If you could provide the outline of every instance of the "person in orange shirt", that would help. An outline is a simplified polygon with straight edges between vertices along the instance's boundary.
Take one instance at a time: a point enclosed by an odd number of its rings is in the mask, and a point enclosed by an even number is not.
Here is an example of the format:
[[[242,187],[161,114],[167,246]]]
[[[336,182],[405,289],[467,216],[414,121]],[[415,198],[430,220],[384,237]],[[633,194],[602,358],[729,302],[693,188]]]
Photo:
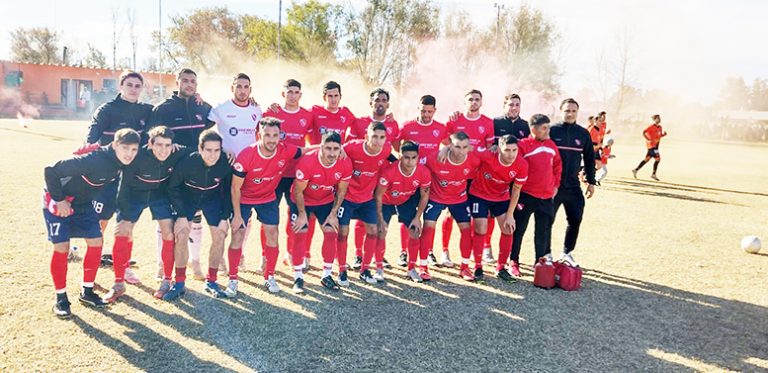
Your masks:
[[[668,134],[662,129],[660,115],[656,114],[651,117],[654,123],[650,125],[643,131],[643,135],[646,140],[647,152],[646,156],[632,172],[634,177],[637,178],[637,172],[652,158],[656,159],[653,166],[653,171],[651,178],[658,181],[659,180],[656,174],[660,160],[659,146],[661,138]]]

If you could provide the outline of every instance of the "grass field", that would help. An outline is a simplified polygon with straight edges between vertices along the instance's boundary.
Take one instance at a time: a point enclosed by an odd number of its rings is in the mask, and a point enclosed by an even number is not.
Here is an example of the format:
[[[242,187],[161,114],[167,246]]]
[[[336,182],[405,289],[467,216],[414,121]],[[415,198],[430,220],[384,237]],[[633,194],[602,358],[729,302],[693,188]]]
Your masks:
[[[128,295],[106,310],[98,311],[73,303],[73,319],[60,321],[52,315],[53,287],[49,273],[50,249],[39,208],[44,166],[72,152],[84,138],[86,126],[83,122],[35,121],[26,129],[11,120],[0,120],[0,148],[5,152],[0,167],[0,256],[2,279],[0,291],[0,371],[420,371],[768,371],[768,250],[753,256],[739,250],[740,237],[752,234],[768,240],[768,146],[686,142],[672,138],[662,144],[661,183],[649,180],[650,163],[635,181],[629,171],[645,153],[640,139],[618,138],[608,178],[587,205],[576,257],[585,269],[584,287],[576,292],[536,289],[526,265],[523,280],[509,285],[490,277],[485,285],[464,283],[453,270],[434,269],[435,279],[428,286],[406,282],[401,268],[390,270],[386,286],[362,285],[353,272],[353,286],[333,295],[320,287],[317,269],[307,276],[307,294],[298,297],[288,290],[274,296],[261,288],[262,276],[254,272],[243,273],[238,299],[219,301],[202,294],[202,283],[190,283],[191,292],[181,301],[170,303],[155,300],[155,227],[146,214],[135,230],[134,256],[143,285],[129,287]],[[82,272],[81,264],[69,264],[69,297],[74,301]],[[553,230],[554,254],[559,257],[565,221],[561,211]],[[255,268],[259,238],[252,238],[246,252],[248,266]],[[394,263],[399,243],[396,229],[391,230],[387,258]],[[286,267],[278,265],[278,280],[284,291],[290,289],[291,279]],[[523,244],[523,263],[533,262],[532,232]],[[100,270],[96,283],[106,288],[112,283],[112,270]],[[314,258],[320,257],[317,241],[312,249]],[[458,258],[458,247],[453,247],[452,258]]]

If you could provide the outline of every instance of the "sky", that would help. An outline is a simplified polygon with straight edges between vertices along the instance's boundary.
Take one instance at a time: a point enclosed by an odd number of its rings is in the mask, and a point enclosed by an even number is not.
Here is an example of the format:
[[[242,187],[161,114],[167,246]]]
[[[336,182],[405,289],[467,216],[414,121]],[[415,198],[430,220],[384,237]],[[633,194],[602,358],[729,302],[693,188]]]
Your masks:
[[[554,24],[559,37],[555,52],[555,58],[561,73],[560,81],[563,94],[573,94],[596,87],[599,55],[611,64],[618,59],[620,46],[627,45],[629,52],[629,80],[632,85],[647,90],[659,89],[684,97],[691,102],[710,103],[715,100],[724,79],[730,76],[743,76],[748,83],[757,78],[768,78],[768,53],[763,39],[768,35],[768,23],[764,20],[768,11],[768,1],[680,0],[609,1],[587,0],[510,1],[496,0],[448,0],[436,2],[443,11],[466,11],[476,23],[485,27],[495,20],[496,4],[502,4],[509,9],[526,4],[540,10]],[[86,43],[92,43],[106,55],[109,63],[112,59],[112,15],[114,7],[124,13],[130,8],[136,10],[139,39],[138,65],[142,65],[150,56],[148,34],[158,28],[158,0],[106,1],[69,0],[29,0],[4,6],[0,16],[0,59],[10,59],[10,32],[19,27],[50,27],[61,33],[66,43],[81,51],[85,51]],[[277,20],[279,0],[163,0],[163,27],[170,24],[169,16],[183,13],[197,7],[225,5],[235,13],[246,13]],[[118,59],[131,55],[127,26],[123,26],[118,52]],[[334,0],[331,2],[351,4],[359,9],[365,2],[348,0]],[[127,24],[124,14],[121,23]],[[283,1],[285,8],[291,1]]]

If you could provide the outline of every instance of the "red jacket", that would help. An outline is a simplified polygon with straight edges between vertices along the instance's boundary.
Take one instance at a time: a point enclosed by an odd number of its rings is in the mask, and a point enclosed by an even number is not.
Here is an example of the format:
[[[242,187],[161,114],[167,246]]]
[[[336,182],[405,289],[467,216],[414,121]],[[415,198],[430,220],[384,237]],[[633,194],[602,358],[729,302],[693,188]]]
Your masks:
[[[555,192],[555,188],[559,188],[561,179],[562,169],[562,164],[559,152],[556,144],[550,139],[539,141],[532,137],[528,137],[518,142],[519,151],[518,156],[522,156],[528,163],[528,179],[523,186],[521,191],[534,197],[541,199],[548,199],[553,197]]]

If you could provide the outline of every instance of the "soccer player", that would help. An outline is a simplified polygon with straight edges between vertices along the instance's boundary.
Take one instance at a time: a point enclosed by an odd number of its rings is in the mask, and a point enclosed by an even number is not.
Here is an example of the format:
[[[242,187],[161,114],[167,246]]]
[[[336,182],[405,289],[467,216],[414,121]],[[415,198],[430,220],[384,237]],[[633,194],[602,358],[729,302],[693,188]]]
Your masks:
[[[311,151],[299,161],[296,168],[296,177],[291,192],[291,215],[292,225],[296,235],[292,256],[294,268],[294,279],[293,292],[302,294],[304,282],[301,267],[304,251],[308,249],[310,243],[307,239],[308,217],[313,215],[320,221],[324,236],[322,247],[323,269],[321,284],[329,290],[340,290],[339,285],[331,278],[333,262],[336,258],[339,224],[339,209],[345,197],[347,188],[352,175],[352,165],[349,159],[340,159],[342,142],[340,134],[333,131],[327,131],[322,137],[319,150]],[[339,284],[348,284],[347,272],[339,265]]]
[[[280,131],[280,138],[283,142],[300,147],[306,147],[306,139],[312,127],[313,120],[312,113],[299,105],[302,94],[302,86],[300,82],[294,79],[288,79],[283,86],[282,96],[284,100],[283,106],[273,105],[274,109],[264,112],[264,117],[274,117],[281,120]],[[289,206],[290,204],[290,191],[295,178],[295,168],[297,161],[290,161],[276,190],[278,205],[282,197]],[[295,244],[295,234],[290,224],[286,224],[287,252],[286,262],[291,266],[292,261],[290,253]],[[303,259],[302,257],[304,270],[309,269],[309,250],[307,250]],[[287,215],[287,221],[291,221],[289,209]],[[262,241],[267,240],[263,236]],[[315,227],[311,224],[310,229]]]
[[[111,101],[102,105],[94,112],[92,121],[89,127],[85,145],[83,149],[107,145],[112,141],[117,130],[124,128],[132,128],[141,135],[149,121],[153,106],[138,101],[142,92],[144,81],[142,75],[134,71],[126,70],[119,77],[120,86],[118,95]],[[115,181],[103,187],[93,201],[93,207],[99,216],[99,223],[103,233],[106,229],[109,221],[115,212],[117,191],[119,182]],[[102,265],[112,266],[112,252],[105,252],[102,256]],[[139,279],[129,268],[126,272],[126,280],[131,283],[138,283]]]
[[[199,135],[206,129],[212,127],[214,123],[208,119],[211,108],[209,104],[199,99],[197,95],[197,75],[192,69],[184,68],[177,73],[176,82],[178,91],[174,91],[173,95],[155,107],[151,116],[150,127],[164,125],[173,130],[175,135],[175,143],[191,148],[198,148]],[[192,269],[196,279],[204,279],[200,264],[200,253],[202,241],[202,216],[198,214],[191,220],[191,230],[189,235],[191,240],[189,245]]]
[[[596,116],[590,116],[589,123],[587,129],[590,135],[591,141],[592,141],[595,158],[595,167],[596,171],[602,168],[602,143],[604,135],[604,130],[601,126],[600,119],[600,115]],[[602,112],[604,119],[605,112]]]
[[[230,297],[236,296],[238,281],[238,265],[246,232],[245,228],[254,210],[266,236],[265,248],[266,264],[263,272],[266,289],[273,294],[281,291],[273,276],[279,253],[278,248],[279,204],[275,190],[283,179],[282,175],[292,161],[302,156],[302,149],[295,145],[280,141],[281,133],[281,123],[279,119],[268,117],[259,121],[259,134],[260,140],[242,150],[238,156],[234,166],[231,189],[231,195],[233,211],[232,226],[232,238],[228,251],[229,263],[229,283],[224,292]]]
[[[523,186],[514,216],[517,226],[513,234],[514,238],[512,247],[510,271],[512,276],[520,278],[519,257],[522,243],[531,215],[535,218],[534,240],[536,259],[546,256],[551,260],[551,232],[555,214],[553,202],[553,198],[557,193],[562,175],[562,164],[559,151],[556,144],[549,138],[550,128],[550,119],[542,114],[537,114],[530,117],[531,136],[518,142],[520,156],[528,161],[528,180]],[[499,255],[499,265],[508,258]]]
[[[341,87],[336,81],[329,81],[323,87],[323,99],[326,104],[324,106],[314,105],[311,110],[313,117],[312,127],[310,131],[310,144],[315,145],[321,143],[322,137],[326,132],[334,132],[339,134],[343,142],[345,139],[345,135],[350,125],[356,121],[356,118],[348,108],[339,105],[342,97],[341,91]]]
[[[361,279],[369,283],[384,281],[383,268],[384,242],[377,239],[378,233],[376,207],[373,195],[380,170],[396,159],[391,155],[392,147],[387,140],[386,126],[381,122],[370,122],[364,140],[352,140],[343,145],[343,149],[352,164],[353,169],[352,174],[343,203],[339,209],[339,227],[337,254],[340,271],[346,271],[347,240],[349,232],[350,219],[357,219],[365,223],[365,232],[364,247],[362,258],[357,257],[356,262],[361,264]],[[376,276],[371,276],[368,267],[375,253],[377,271]]]
[[[408,269],[407,278],[415,282],[430,281],[431,277],[428,270],[427,261],[428,251],[422,249],[420,242],[422,227],[421,217],[429,200],[429,192],[431,184],[431,176],[429,170],[419,163],[419,145],[411,141],[405,141],[400,148],[400,159],[381,171],[378,184],[375,191],[376,210],[378,217],[378,240],[385,243],[380,248],[384,250],[389,222],[395,213],[401,225],[407,226],[409,235],[407,247],[407,265]],[[415,269],[417,258],[419,258],[420,272]]]
[[[596,179],[597,185],[600,185],[601,181],[606,177],[608,172],[607,165],[609,159],[615,158],[615,155],[611,154],[612,150],[612,145],[614,144],[614,140],[611,136],[604,139],[604,143],[601,154],[601,160],[602,166],[596,173]]]
[[[459,275],[466,280],[474,281],[475,277],[468,265],[472,250],[470,222],[471,220],[469,203],[467,197],[467,180],[473,177],[480,163],[475,152],[470,151],[469,138],[464,132],[460,131],[451,135],[446,159],[443,163],[438,160],[438,154],[433,154],[428,157],[426,165],[431,171],[432,183],[429,200],[424,213],[424,226],[420,244],[428,251],[433,247],[436,221],[442,211],[447,208],[459,226],[461,234],[460,243],[460,249],[462,258]]]
[[[512,234],[515,229],[515,220],[513,214],[519,198],[521,188],[528,178],[528,164],[518,153],[518,142],[515,136],[509,134],[503,136],[499,139],[497,152],[486,152],[478,153],[481,162],[476,176],[469,189],[469,200],[474,226],[474,235],[472,242],[475,264],[474,279],[483,280],[482,258],[488,227],[489,216],[498,220],[501,231],[499,243],[499,260],[497,266],[497,276],[504,281],[512,281],[513,279],[506,270],[504,265],[512,249]]]
[[[667,132],[662,129],[660,115],[656,114],[651,117],[654,122],[643,131],[643,137],[646,139],[647,153],[644,159],[639,163],[637,167],[632,170],[633,176],[637,179],[637,172],[652,158],[654,158],[653,171],[651,178],[657,181],[659,180],[656,174],[660,160],[659,146],[661,138],[666,136]]]
[[[482,105],[482,94],[479,90],[473,89],[466,93],[464,97],[465,111],[462,113],[454,113],[446,124],[449,133],[454,133],[462,131],[469,136],[472,151],[477,152],[483,152],[494,143],[495,126],[493,120],[479,112]],[[444,253],[448,250],[451,235],[453,226],[453,220],[448,217],[442,222],[442,241]],[[492,256],[490,248],[484,251],[483,260],[489,263],[496,262]]]
[[[83,260],[83,283],[79,299],[82,303],[95,307],[105,307],[107,303],[95,293],[93,289],[97,271],[100,263],[103,237],[99,224],[97,212],[92,208],[92,199],[105,185],[116,180],[119,176],[121,169],[132,162],[137,154],[141,137],[134,129],[123,128],[117,131],[110,145],[102,147],[86,155],[63,160],[45,168],[45,185],[43,214],[47,230],[48,239],[53,245],[53,252],[50,264],[50,269],[56,293],[56,302],[53,308],[54,315],[65,318],[71,316],[70,303],[66,293],[67,259],[71,238],[84,238],[88,248]]]
[[[223,152],[231,159],[235,159],[242,150],[256,142],[257,126],[262,117],[262,111],[259,105],[251,102],[252,87],[250,77],[242,72],[233,77],[231,88],[233,97],[219,104],[209,112],[208,119],[216,123],[214,127],[223,139],[222,146]],[[250,229],[246,228],[245,235],[242,245],[245,246]],[[240,270],[244,270],[245,262],[244,257],[240,259]]]
[[[148,144],[140,149],[133,163],[124,169],[118,195],[117,225],[113,250],[115,279],[115,283],[110,292],[105,296],[105,300],[110,303],[114,302],[125,293],[125,276],[133,245],[133,228],[145,209],[149,208],[153,220],[157,220],[162,236],[162,248],[161,255],[163,266],[163,279],[159,288],[153,295],[159,299],[170,289],[170,281],[174,265],[174,248],[173,219],[175,215],[171,207],[167,192],[167,182],[177,163],[195,150],[181,146],[179,150],[174,150],[174,132],[163,125],[151,129],[148,133]]]
[[[579,107],[578,102],[570,97],[561,102],[560,108],[562,116],[562,121],[550,127],[550,136],[558,148],[562,162],[562,169],[561,184],[554,198],[554,206],[555,216],[561,204],[564,207],[567,221],[567,226],[564,241],[564,252],[561,259],[567,261],[574,266],[578,265],[571,254],[575,247],[583,214],[585,203],[585,198],[591,198],[595,191],[595,157],[591,139],[588,131],[576,123]],[[582,193],[578,173],[583,159],[587,185],[586,193]]]
[[[222,156],[222,138],[214,129],[206,129],[200,135],[198,150],[180,161],[173,172],[169,181],[168,193],[172,206],[179,215],[174,225],[174,234],[176,239],[175,252],[176,277],[174,285],[163,297],[164,300],[174,300],[186,292],[185,277],[190,229],[190,222],[200,210],[210,228],[212,240],[209,256],[209,263],[204,290],[218,299],[227,296],[217,283],[217,272],[224,248],[224,241],[228,232],[228,219],[232,211],[230,192],[232,169],[226,157]]]
[[[404,122],[400,132],[402,141],[411,141],[419,145],[419,164],[425,164],[428,156],[438,153],[441,144],[448,144],[450,135],[444,124],[434,120],[434,115],[436,111],[436,99],[430,95],[425,95],[420,98],[419,109],[419,115],[415,120]],[[404,267],[408,262],[407,255],[407,242],[405,245],[401,240],[401,253],[397,264]],[[445,247],[441,258],[440,265],[449,268],[453,266],[446,248]],[[401,225],[401,238],[408,233],[406,225]],[[430,250],[429,258],[433,265],[438,261]]]
[[[373,111],[371,116],[357,119],[349,128],[347,135],[347,140],[356,139],[363,139],[366,135],[371,122],[380,122],[384,124],[386,128],[386,139],[392,146],[395,151],[399,151],[399,125],[392,117],[387,115],[387,111],[389,107],[390,93],[382,88],[377,88],[370,93],[370,98],[369,103]],[[354,239],[355,249],[355,260],[352,265],[353,270],[360,268],[360,262],[358,259],[362,260],[362,255],[364,241],[366,233],[365,225],[362,220],[357,220],[354,227],[355,235]],[[386,268],[390,267],[384,258]],[[405,241],[409,237],[406,234]]]

